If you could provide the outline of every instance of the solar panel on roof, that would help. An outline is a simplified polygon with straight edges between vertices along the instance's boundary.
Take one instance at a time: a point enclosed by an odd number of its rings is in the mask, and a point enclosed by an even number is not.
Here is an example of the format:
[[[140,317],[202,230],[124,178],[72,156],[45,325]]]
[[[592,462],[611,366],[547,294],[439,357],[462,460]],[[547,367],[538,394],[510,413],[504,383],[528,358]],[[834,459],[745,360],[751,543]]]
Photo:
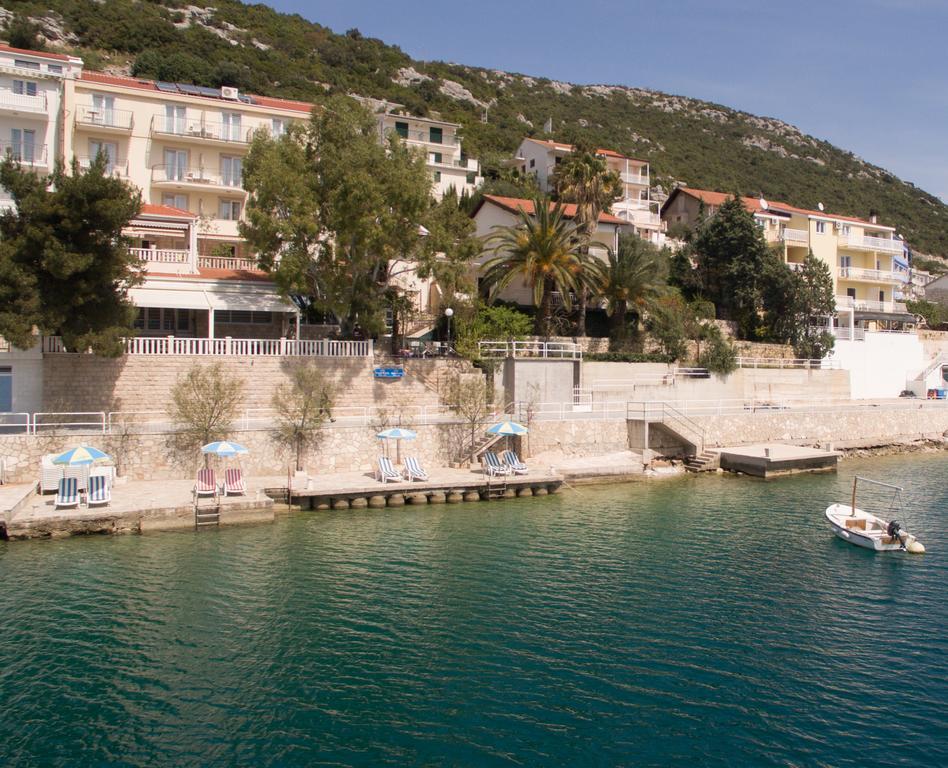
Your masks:
[[[220,95],[220,90],[208,87],[200,86],[196,86],[200,96],[219,97]]]
[[[157,81],[155,84],[156,88],[161,91],[175,93],[178,91],[177,85],[169,82]]]
[[[239,95],[237,99],[243,103],[254,104],[255,102],[250,96],[244,95]]]
[[[178,83],[176,85],[179,91],[182,93],[190,95],[201,95],[201,91],[199,87],[192,85],[188,84]]]

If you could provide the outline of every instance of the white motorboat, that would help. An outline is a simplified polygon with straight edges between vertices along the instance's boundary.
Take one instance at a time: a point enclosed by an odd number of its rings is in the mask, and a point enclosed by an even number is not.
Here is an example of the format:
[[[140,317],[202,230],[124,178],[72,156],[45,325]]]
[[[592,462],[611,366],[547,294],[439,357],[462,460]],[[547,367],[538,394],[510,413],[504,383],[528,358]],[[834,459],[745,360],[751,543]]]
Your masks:
[[[840,538],[854,545],[877,551],[904,551],[915,554],[925,553],[925,547],[911,534],[902,530],[899,521],[893,518],[886,520],[856,507],[857,482],[869,483],[893,490],[893,512],[896,504],[901,508],[901,487],[870,480],[866,478],[854,477],[852,499],[849,505],[837,503],[830,505],[825,512],[826,517],[835,534]]]

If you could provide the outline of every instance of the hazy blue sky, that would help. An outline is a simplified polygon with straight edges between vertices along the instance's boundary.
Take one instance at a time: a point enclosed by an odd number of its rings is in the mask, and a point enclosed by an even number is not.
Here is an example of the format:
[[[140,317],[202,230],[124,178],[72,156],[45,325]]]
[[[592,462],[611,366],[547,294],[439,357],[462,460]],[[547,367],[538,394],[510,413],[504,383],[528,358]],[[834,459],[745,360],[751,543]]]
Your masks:
[[[271,7],[297,13],[340,32],[356,26],[365,34],[399,46],[415,58],[445,60],[576,82],[641,86],[709,100],[758,114],[780,118],[889,170],[948,201],[948,0],[791,0],[787,2],[732,0],[680,0],[674,1],[602,0],[529,2],[485,0],[471,2],[352,0],[315,3],[299,0],[269,0]]]

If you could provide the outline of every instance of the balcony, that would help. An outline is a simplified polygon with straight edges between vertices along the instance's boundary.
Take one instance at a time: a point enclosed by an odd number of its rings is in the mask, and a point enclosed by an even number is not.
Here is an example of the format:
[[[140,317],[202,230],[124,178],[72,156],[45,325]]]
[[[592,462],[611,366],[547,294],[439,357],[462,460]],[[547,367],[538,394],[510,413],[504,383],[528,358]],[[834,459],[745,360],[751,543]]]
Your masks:
[[[106,165],[106,175],[117,178],[126,179],[129,177],[129,169],[128,162],[124,160],[117,160]],[[88,170],[91,166],[95,158],[87,156],[76,156],[81,169]]]
[[[163,188],[196,189],[218,188],[222,191],[245,194],[240,184],[240,179],[231,174],[223,174],[215,173],[204,167],[187,167],[163,164],[152,166],[151,182],[154,186]]]
[[[647,186],[649,185],[649,176],[647,175],[625,172],[620,172],[619,175],[622,182],[628,184]]]
[[[837,272],[839,279],[869,282],[890,283],[903,283],[904,279],[900,274],[890,270],[867,269],[855,267],[838,267]]]
[[[460,141],[456,134],[442,134],[439,139],[433,138],[428,130],[418,130],[398,131],[393,128],[387,128],[385,131],[386,136],[394,135],[398,136],[409,143],[418,144],[423,144],[432,147],[436,147],[447,146],[451,147],[460,145]]]
[[[32,113],[47,116],[47,100],[45,94],[31,95],[14,93],[12,90],[4,89],[0,89],[0,110],[7,112],[20,113]]]
[[[221,257],[213,256],[198,256],[197,261],[198,268],[240,271],[245,271],[262,272],[256,261],[252,259],[225,256]]]
[[[0,141],[0,156],[11,157],[24,167],[37,168],[48,168],[47,151],[47,146],[24,142]]]
[[[131,111],[106,108],[99,108],[83,106],[78,106],[76,113],[76,124],[80,127],[92,128],[98,131],[103,131],[123,133],[130,133],[134,125],[133,113]]]
[[[171,264],[179,265],[189,263],[190,259],[190,254],[189,250],[169,249],[145,248],[130,248],[130,253],[144,263],[156,264],[160,265]]]
[[[866,250],[900,254],[903,252],[903,241],[889,238],[861,236],[851,234],[838,237],[840,247],[862,250]]]
[[[203,118],[170,118],[163,116],[153,116],[151,124],[151,135],[157,137],[171,137],[178,141],[196,141],[202,144],[214,144],[232,147],[247,146],[252,139],[254,128],[245,128],[238,124],[207,120]]]
[[[809,242],[809,234],[806,230],[802,230],[789,228],[784,228],[780,234],[780,239],[788,244],[795,245],[801,245],[806,246]]]
[[[650,201],[634,199],[625,199],[613,203],[611,211],[614,215],[627,221],[637,226],[650,227],[660,227],[662,223],[660,214],[650,209],[655,204]]]
[[[848,296],[836,296],[836,306],[837,310],[846,309],[851,309],[859,311],[870,311],[892,313],[902,313],[907,312],[907,308],[905,304],[901,302],[889,301],[884,302],[880,301],[855,299]]]
[[[787,266],[789,267],[791,271],[798,272],[803,272],[805,265],[803,262],[787,262]]]

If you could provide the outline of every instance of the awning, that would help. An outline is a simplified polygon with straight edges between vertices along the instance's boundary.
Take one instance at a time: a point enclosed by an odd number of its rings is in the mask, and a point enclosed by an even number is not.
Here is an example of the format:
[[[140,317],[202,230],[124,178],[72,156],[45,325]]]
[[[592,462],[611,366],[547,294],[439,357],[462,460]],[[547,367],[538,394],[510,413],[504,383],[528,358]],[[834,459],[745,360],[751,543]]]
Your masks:
[[[298,311],[295,307],[281,299],[277,294],[260,293],[216,292],[206,291],[209,304],[214,310],[245,310],[267,312],[281,312],[294,313]]]
[[[854,320],[865,320],[886,321],[908,323],[917,323],[915,315],[908,313],[891,313],[868,311],[860,311],[858,310],[854,312]]]
[[[164,288],[148,287],[133,288],[129,290],[129,298],[138,307],[187,309],[202,310],[237,310],[286,313],[295,313],[299,310],[290,303],[285,301],[275,292],[248,289],[240,290],[214,290],[199,284],[192,286],[182,285],[182,281],[177,281]]]
[[[129,298],[136,307],[208,310],[210,306],[203,290],[184,290],[172,288],[158,290],[151,288],[133,288],[129,290]]]

